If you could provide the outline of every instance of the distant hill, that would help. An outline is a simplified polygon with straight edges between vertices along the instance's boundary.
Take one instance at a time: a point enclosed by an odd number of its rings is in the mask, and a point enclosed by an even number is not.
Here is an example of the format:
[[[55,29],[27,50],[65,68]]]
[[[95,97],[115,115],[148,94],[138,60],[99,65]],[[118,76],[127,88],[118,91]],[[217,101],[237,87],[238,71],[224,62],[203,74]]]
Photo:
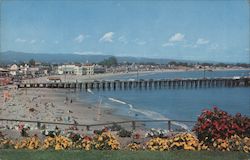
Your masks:
[[[50,54],[46,53],[28,53],[12,51],[8,51],[4,52],[0,52],[0,63],[4,64],[13,63],[17,63],[21,61],[23,62],[27,62],[31,59],[42,62],[57,63],[62,63],[77,62],[84,63],[88,61],[88,62],[93,63],[97,63],[101,61],[110,57],[112,55],[85,55],[73,54],[67,53],[69,54],[61,53]],[[159,64],[165,64],[173,60],[174,59],[160,59],[152,58],[132,57],[126,57],[116,56],[119,63],[120,62],[124,62],[124,61],[133,63],[134,62],[140,62],[142,63],[151,62]],[[174,60],[175,61],[181,61],[179,60]],[[192,62],[190,61],[184,61],[187,62]]]

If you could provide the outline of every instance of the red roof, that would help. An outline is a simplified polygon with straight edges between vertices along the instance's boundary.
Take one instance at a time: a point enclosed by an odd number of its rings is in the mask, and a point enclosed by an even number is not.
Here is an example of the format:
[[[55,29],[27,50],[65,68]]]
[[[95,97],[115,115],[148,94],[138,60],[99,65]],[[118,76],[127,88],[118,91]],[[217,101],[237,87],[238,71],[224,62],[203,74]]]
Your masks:
[[[93,66],[93,64],[84,64],[84,66]]]
[[[46,79],[53,80],[61,80],[61,78],[57,77],[49,77]]]

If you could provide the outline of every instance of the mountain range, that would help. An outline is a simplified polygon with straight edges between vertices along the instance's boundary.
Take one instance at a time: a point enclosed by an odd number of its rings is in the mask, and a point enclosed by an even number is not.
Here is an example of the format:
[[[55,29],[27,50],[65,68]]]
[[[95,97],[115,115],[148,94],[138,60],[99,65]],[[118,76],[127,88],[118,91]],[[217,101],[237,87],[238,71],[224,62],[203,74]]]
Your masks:
[[[84,54],[84,55],[68,53],[53,53],[55,54],[49,53],[29,53],[13,51],[6,51],[4,52],[0,52],[0,63],[2,64],[6,64],[22,62],[27,62],[31,59],[33,59],[37,61],[51,63],[68,63],[72,62],[87,63],[85,62],[93,63],[97,63],[112,56],[113,55],[96,55]],[[145,63],[150,62],[160,64],[165,64],[171,61],[184,62],[195,62],[195,61],[175,60],[176,59],[150,58],[139,57],[121,56],[116,56],[118,62],[127,62],[134,63],[132,62],[139,63]]]

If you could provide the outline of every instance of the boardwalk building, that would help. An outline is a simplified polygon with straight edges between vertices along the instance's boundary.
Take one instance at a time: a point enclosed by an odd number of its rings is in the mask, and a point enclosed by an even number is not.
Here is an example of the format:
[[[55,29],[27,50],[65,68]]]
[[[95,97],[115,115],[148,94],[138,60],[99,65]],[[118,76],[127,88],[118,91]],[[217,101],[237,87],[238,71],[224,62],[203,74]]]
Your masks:
[[[63,74],[79,75],[81,75],[83,74],[83,68],[81,66],[73,65],[61,65],[63,66],[59,66],[58,69],[58,74],[62,75]]]
[[[11,65],[10,69],[9,67],[10,73],[13,77],[14,76],[18,74],[19,67],[15,64]]]
[[[83,67],[83,74],[86,75],[93,75],[94,73],[94,69],[95,65],[93,64],[84,64]]]

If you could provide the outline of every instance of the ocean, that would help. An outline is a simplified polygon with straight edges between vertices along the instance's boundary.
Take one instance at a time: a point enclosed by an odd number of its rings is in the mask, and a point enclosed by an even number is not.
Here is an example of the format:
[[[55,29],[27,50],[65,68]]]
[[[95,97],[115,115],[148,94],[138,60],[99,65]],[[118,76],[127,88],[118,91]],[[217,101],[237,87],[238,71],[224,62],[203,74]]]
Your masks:
[[[123,116],[127,116],[133,119],[147,119],[162,120],[166,119],[185,120],[190,120],[195,121],[204,109],[209,109],[215,106],[232,114],[240,113],[244,115],[250,116],[250,87],[241,87],[227,88],[223,87],[203,88],[187,88],[161,88],[143,89],[111,90],[94,90],[82,91],[78,94],[80,99],[88,103],[97,104],[100,102],[102,107],[111,107],[115,110],[114,114]],[[113,76],[105,79],[113,80],[116,79],[151,79],[174,78],[198,78],[204,76],[204,71],[196,71],[190,72],[170,72],[141,74]],[[214,71],[205,73],[206,77],[222,77],[245,76],[249,74],[250,70],[242,70],[238,71]]]

